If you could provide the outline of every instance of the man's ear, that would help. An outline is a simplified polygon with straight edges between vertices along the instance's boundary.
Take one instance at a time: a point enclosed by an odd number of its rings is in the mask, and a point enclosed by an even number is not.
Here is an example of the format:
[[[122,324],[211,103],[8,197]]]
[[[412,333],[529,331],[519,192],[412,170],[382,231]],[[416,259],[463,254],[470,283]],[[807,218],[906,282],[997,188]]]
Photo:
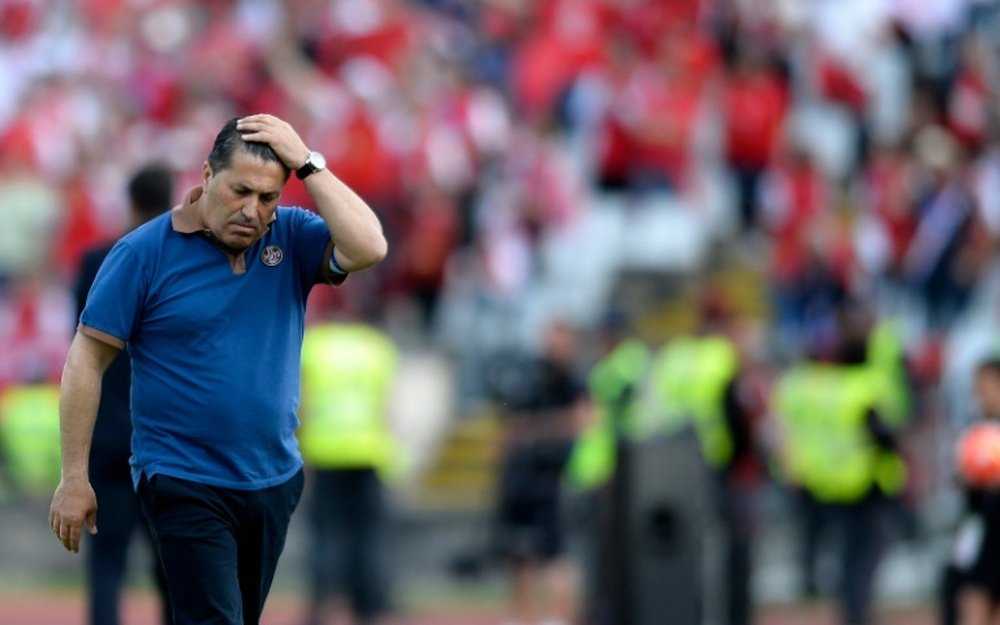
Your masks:
[[[210,181],[214,174],[214,173],[208,161],[206,160],[203,165],[202,178],[202,182],[203,192],[207,192],[207,188]]]

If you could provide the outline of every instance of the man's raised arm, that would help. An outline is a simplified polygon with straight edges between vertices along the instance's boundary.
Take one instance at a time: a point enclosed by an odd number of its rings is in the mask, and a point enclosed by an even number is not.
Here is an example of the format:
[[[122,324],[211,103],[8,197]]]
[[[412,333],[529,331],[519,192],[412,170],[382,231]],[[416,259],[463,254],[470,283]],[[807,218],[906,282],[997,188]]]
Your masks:
[[[316,206],[317,210],[329,228],[334,245],[335,263],[346,272],[357,271],[376,264],[384,258],[387,252],[387,245],[380,222],[368,205],[352,190],[327,169],[323,168],[305,178],[305,186]],[[286,122],[271,115],[261,114],[248,116],[239,120],[237,128],[244,133],[243,138],[248,141],[268,142],[289,169],[294,171],[305,164],[310,151],[294,129]]]

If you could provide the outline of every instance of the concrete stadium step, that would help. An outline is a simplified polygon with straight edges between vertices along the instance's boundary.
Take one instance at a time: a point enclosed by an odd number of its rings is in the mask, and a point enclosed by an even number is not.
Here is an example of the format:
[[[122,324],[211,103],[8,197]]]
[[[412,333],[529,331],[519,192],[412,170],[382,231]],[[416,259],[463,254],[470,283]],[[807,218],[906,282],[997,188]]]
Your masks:
[[[492,505],[497,466],[497,448],[500,431],[499,418],[488,409],[479,414],[458,420],[439,447],[435,458],[418,480],[406,504],[415,511],[464,512],[482,512]]]

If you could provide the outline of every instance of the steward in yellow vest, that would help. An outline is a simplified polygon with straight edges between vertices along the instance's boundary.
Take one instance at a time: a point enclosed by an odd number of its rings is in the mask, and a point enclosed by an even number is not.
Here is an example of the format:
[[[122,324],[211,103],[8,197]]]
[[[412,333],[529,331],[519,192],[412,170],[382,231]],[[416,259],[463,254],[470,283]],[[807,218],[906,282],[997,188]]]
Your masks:
[[[302,399],[299,439],[302,456],[312,471],[308,474],[311,532],[309,571],[310,579],[309,622],[322,622],[328,596],[342,592],[358,622],[373,622],[387,608],[386,581],[381,568],[386,512],[381,476],[393,473],[398,457],[386,422],[389,399],[397,371],[398,352],[390,339],[377,328],[358,323],[327,323],[309,327],[305,332],[302,353]]]
[[[800,365],[785,373],[776,387],[773,406],[785,433],[784,457],[787,479],[805,489],[821,502],[841,504],[858,502],[875,489],[886,495],[898,495],[905,484],[905,467],[890,442],[891,434],[876,416],[875,407],[880,404],[881,381],[867,365],[850,366],[814,362]]]
[[[48,497],[59,482],[61,461],[59,422],[60,390],[58,384],[32,384],[8,387],[0,396],[0,443],[10,482],[17,494],[28,497]]]
[[[755,532],[754,503],[759,470],[751,422],[751,411],[739,392],[743,381],[741,356],[735,344],[722,333],[707,333],[695,336],[682,336],[669,341],[656,354],[652,365],[650,399],[643,429],[650,433],[661,431],[675,434],[690,426],[696,433],[703,461],[712,472],[712,496],[718,521],[721,562],[717,569],[720,576],[713,581],[723,599],[724,625],[749,625],[753,611],[751,598],[752,576],[752,549]]]
[[[803,562],[807,588],[811,588],[814,561],[817,557],[819,528],[828,524],[837,526],[842,542],[839,547],[840,572],[839,597],[843,623],[858,624],[870,622],[870,606],[876,570],[885,542],[883,520],[889,497],[899,494],[906,483],[906,467],[896,448],[895,432],[881,416],[883,381],[867,359],[868,337],[843,326],[838,363],[807,362],[792,369],[782,377],[774,391],[772,406],[783,432],[783,458],[788,481],[799,487],[803,516]]]
[[[588,377],[588,385],[593,413],[593,422],[581,433],[574,446],[567,469],[567,476],[571,486],[580,489],[591,489],[605,484],[613,472],[616,460],[615,437],[619,427],[623,434],[634,435],[639,421],[638,414],[640,391],[648,370],[650,356],[648,348],[639,339],[629,338],[620,342],[593,367]]]
[[[736,449],[735,438],[746,424],[734,423],[733,415],[727,414],[727,396],[733,392],[733,386],[740,369],[739,354],[731,341],[720,335],[678,337],[670,341],[659,350],[653,361],[651,379],[654,404],[647,413],[649,419],[644,424],[643,429],[655,430],[664,429],[668,432],[675,432],[688,426],[695,428],[705,463],[713,469],[724,469],[733,462]]]
[[[387,405],[396,374],[398,356],[396,348],[389,338],[374,327],[356,323],[315,325],[306,330],[302,350],[302,400],[299,438],[302,456],[306,463],[315,468],[357,468],[370,467],[382,471],[389,470],[394,459],[394,444],[386,424]]]

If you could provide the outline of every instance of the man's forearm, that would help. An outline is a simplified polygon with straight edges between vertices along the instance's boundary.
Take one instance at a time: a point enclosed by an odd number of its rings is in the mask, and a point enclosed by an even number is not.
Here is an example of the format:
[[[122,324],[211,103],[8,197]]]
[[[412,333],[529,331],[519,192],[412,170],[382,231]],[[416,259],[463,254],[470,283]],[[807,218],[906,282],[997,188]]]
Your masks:
[[[305,186],[330,231],[335,250],[335,259],[343,270],[356,271],[371,266],[384,258],[387,246],[380,224],[376,216],[364,201],[325,167],[305,177]],[[268,143],[289,170],[296,171],[308,162],[309,150],[293,128],[285,121],[264,113],[241,118],[236,124],[245,141]]]
[[[60,414],[60,427],[62,458],[62,479],[86,478],[88,474],[88,464],[94,426],[99,405],[103,373],[101,369],[88,362],[86,357],[75,343],[71,350],[64,369],[61,387]]]
[[[358,195],[328,170],[322,170],[305,179],[307,189],[316,205],[318,211],[330,230],[338,263],[346,271],[357,271],[375,264],[385,257],[387,248],[381,225],[374,213]]]

